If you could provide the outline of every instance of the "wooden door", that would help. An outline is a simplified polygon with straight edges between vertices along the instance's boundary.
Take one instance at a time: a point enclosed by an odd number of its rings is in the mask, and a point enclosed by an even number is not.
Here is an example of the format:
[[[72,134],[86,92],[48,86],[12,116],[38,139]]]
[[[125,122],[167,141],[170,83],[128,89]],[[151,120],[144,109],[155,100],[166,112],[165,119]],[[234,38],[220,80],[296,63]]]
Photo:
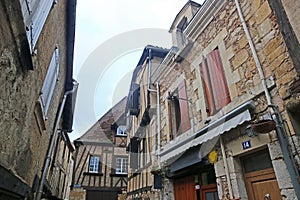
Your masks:
[[[269,196],[271,200],[280,200],[282,199],[274,171],[272,168],[268,168],[270,169],[266,169],[245,174],[246,181],[246,185],[248,192],[248,196],[249,200],[259,200],[268,199],[267,196]]]
[[[196,192],[195,185],[194,176],[188,176],[190,177],[185,177],[177,179],[174,180],[174,192],[175,200],[196,200]]]
[[[91,190],[87,190],[86,196],[86,200],[117,200],[118,198],[118,193],[115,191],[103,191]]]
[[[256,153],[246,157],[242,158],[243,164],[246,187],[248,194],[248,200],[262,200],[266,199],[276,200],[280,200],[282,199],[279,188],[273,168],[271,160],[269,154],[267,150],[263,150]]]

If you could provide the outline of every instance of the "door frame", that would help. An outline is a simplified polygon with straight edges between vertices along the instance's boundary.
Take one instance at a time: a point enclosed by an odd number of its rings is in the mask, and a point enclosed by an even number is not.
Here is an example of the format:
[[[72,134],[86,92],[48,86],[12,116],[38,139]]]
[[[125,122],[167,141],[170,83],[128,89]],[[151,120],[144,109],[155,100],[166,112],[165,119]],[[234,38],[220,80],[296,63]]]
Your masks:
[[[254,200],[258,195],[259,194],[255,194],[255,192],[252,186],[253,183],[262,182],[266,181],[275,180],[277,188],[278,188],[280,194],[280,188],[279,188],[274,169],[272,163],[271,159],[267,162],[271,162],[271,163],[270,167],[268,167],[254,171],[249,172],[245,172],[245,164],[243,160],[244,160],[251,157],[255,157],[255,156],[264,152],[268,154],[270,156],[268,149],[263,149],[252,153],[240,158],[242,166],[244,179],[246,189],[248,197],[249,200]]]
[[[205,200],[205,193],[208,192],[218,192],[217,189],[217,184],[209,184],[211,185],[207,185],[203,186],[203,184],[200,188],[200,196],[201,198],[199,199],[204,200]]]

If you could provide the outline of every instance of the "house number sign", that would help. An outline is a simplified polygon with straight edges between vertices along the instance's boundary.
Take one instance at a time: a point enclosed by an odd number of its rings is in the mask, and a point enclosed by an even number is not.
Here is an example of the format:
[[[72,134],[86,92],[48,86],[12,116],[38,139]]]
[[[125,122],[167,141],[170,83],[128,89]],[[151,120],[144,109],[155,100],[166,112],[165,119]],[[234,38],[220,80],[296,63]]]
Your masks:
[[[242,144],[243,150],[250,148],[251,148],[251,145],[250,140],[246,140],[248,141],[243,141]]]

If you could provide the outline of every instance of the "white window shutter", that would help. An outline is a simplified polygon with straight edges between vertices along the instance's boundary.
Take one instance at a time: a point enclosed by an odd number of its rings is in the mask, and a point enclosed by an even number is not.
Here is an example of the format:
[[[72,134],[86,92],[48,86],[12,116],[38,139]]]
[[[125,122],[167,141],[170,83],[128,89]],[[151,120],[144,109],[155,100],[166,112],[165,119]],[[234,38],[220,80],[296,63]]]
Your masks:
[[[38,40],[40,34],[48,16],[53,4],[53,0],[45,0],[43,1],[37,1],[38,3],[36,10],[33,12],[32,21],[32,47],[33,49]]]
[[[58,48],[56,48],[52,56],[48,69],[45,80],[44,81],[41,93],[41,99],[43,107],[44,113],[46,116],[48,111],[52,97],[55,87],[57,81],[59,76],[59,52]]]
[[[27,38],[30,45],[31,50],[32,52],[37,42],[41,32],[44,25],[54,2],[57,2],[54,0],[19,0],[21,5],[24,21],[26,28],[27,34]]]

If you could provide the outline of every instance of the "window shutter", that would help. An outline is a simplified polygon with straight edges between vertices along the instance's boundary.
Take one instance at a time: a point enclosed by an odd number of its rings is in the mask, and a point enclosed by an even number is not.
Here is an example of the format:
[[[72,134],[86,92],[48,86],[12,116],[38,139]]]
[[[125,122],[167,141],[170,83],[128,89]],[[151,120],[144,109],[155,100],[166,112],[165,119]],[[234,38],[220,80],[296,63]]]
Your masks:
[[[180,108],[180,115],[181,127],[182,133],[190,129],[190,120],[188,110],[188,104],[186,88],[185,81],[184,79],[179,85],[178,88],[178,93]]]
[[[129,104],[130,115],[133,115],[138,116],[139,112],[140,102],[140,88],[138,84],[134,84],[133,87],[133,91],[130,92],[132,92],[130,97]]]
[[[168,117],[169,121],[169,134],[170,140],[173,140],[174,139],[173,134],[173,120],[171,107],[173,106],[171,106],[172,102],[170,100],[168,103],[168,113],[169,119]],[[167,95],[170,96],[170,93]]]
[[[137,137],[134,137],[130,139],[130,167],[134,170],[138,168],[138,148],[139,148]]]
[[[216,49],[207,55],[207,62],[209,69],[210,78],[211,82],[211,88],[213,93],[213,97],[215,106],[215,110],[217,111],[219,110],[230,102],[230,96],[223,67],[218,49]]]
[[[214,112],[214,107],[213,96],[211,88],[211,84],[210,77],[206,61],[206,60],[203,56],[203,60],[200,67],[202,79],[203,84],[206,97],[207,108],[208,110],[209,115],[212,115]]]
[[[41,93],[41,99],[44,110],[44,114],[47,115],[48,110],[51,100],[55,87],[57,79],[58,81],[59,69],[59,52],[58,48],[56,48],[52,56],[48,69],[45,80],[44,81]]]
[[[33,50],[38,40],[40,34],[48,16],[54,2],[53,0],[47,0],[43,1],[39,0],[20,0],[24,21],[27,31],[27,38],[31,48],[31,52]]]

